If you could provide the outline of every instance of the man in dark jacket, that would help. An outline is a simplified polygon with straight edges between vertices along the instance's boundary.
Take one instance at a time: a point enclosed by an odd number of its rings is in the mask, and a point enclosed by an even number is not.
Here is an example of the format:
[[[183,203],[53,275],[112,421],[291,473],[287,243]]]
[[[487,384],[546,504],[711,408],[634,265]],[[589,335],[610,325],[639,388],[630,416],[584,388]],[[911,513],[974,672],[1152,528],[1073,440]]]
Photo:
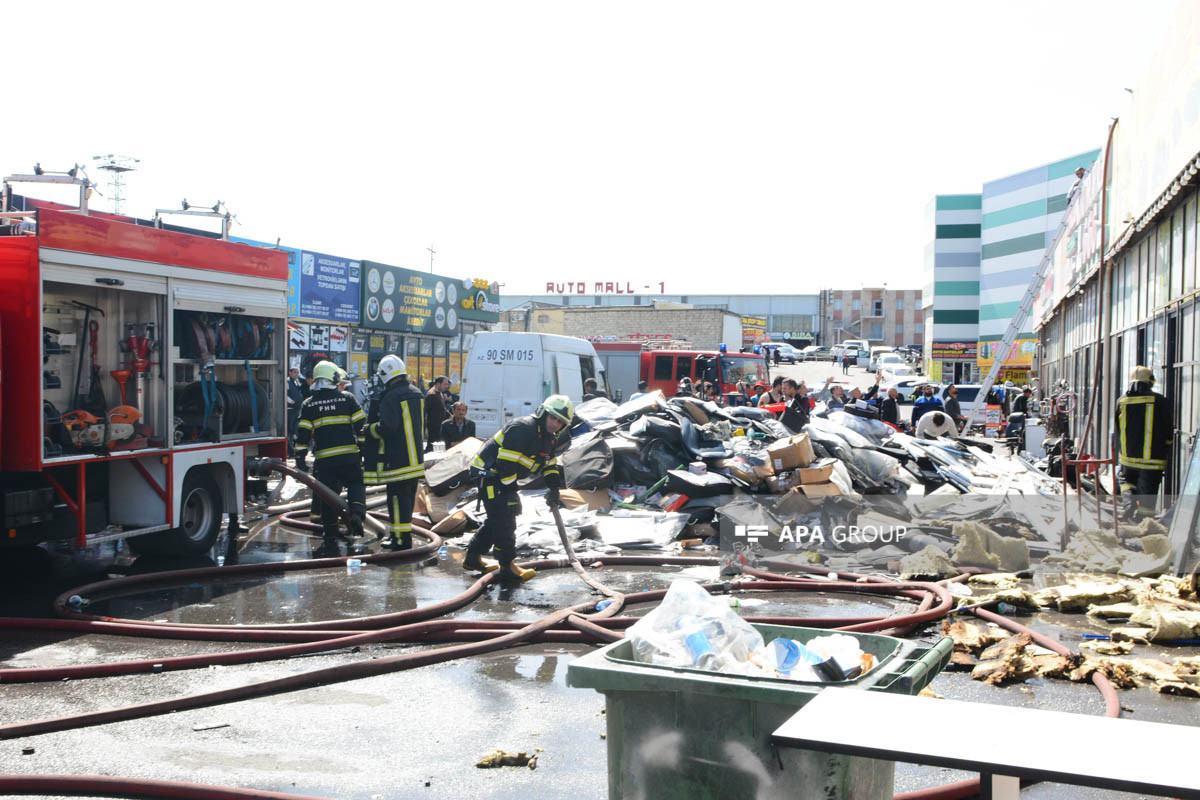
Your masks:
[[[476,433],[475,423],[465,417],[468,409],[466,403],[460,401],[454,403],[451,410],[452,414],[451,418],[444,421],[441,428],[441,440],[444,440],[447,450],[467,438],[475,437]]]
[[[878,400],[880,411],[880,419],[884,422],[900,427],[899,414],[899,396],[898,391],[894,385],[887,390],[887,395]]]
[[[335,388],[340,369],[331,362],[323,361],[313,367],[313,382],[311,394],[302,404],[297,430],[294,456],[296,469],[307,471],[306,458],[311,443],[314,457],[314,477],[333,491],[339,493],[345,488],[351,515],[347,525],[352,535],[361,536],[366,507],[365,488],[358,437],[366,416],[352,396]],[[327,556],[338,556],[338,511],[333,505],[323,502],[320,506],[324,542],[318,553]]]
[[[1170,401],[1152,390],[1155,379],[1151,370],[1144,366],[1138,366],[1133,370],[1131,387],[1118,401],[1115,416],[1115,435],[1120,471],[1121,492],[1142,495],[1149,506],[1153,507],[1170,456],[1173,439],[1173,413]]]
[[[471,465],[472,475],[479,481],[480,497],[486,513],[486,520],[468,545],[462,568],[483,573],[499,567],[501,579],[526,581],[535,575],[535,570],[522,568],[514,562],[516,551],[515,539],[516,519],[521,507],[517,491],[517,481],[532,474],[542,473],[548,488],[545,502],[553,508],[561,505],[559,490],[565,486],[556,455],[569,444],[569,428],[574,416],[574,405],[564,395],[550,395],[532,415],[512,420],[483,445]],[[482,556],[493,548],[497,551],[499,565],[483,561]]]
[[[584,402],[602,397],[607,399],[608,395],[599,389],[597,380],[594,378],[588,378],[584,381],[583,388],[584,392],[582,398]]]
[[[441,424],[449,415],[447,408],[446,395],[450,385],[449,380],[446,376],[439,376],[434,381],[425,398],[424,418],[427,437],[425,452],[432,450],[433,441],[440,435]]]
[[[381,543],[382,549],[403,550],[412,548],[412,514],[419,480],[424,474],[422,447],[422,395],[409,381],[404,362],[397,355],[386,355],[379,363],[376,374],[385,386],[377,401],[372,403],[364,438],[365,479],[368,484],[386,486],[389,521],[389,535]]]
[[[915,428],[921,416],[930,411],[938,410],[939,411],[944,410],[943,404],[940,398],[934,394],[934,384],[925,384],[922,388],[922,394],[914,401],[914,405],[911,417],[911,423]]]
[[[793,378],[787,378],[781,383],[786,403],[780,422],[793,433],[798,433],[809,423],[810,415],[810,404],[806,393],[802,394],[799,389],[799,385]]]
[[[299,369],[294,367],[289,370],[286,395],[287,399],[287,430],[289,455],[294,454],[294,444],[300,412],[303,401],[309,393],[307,383],[300,376]]]

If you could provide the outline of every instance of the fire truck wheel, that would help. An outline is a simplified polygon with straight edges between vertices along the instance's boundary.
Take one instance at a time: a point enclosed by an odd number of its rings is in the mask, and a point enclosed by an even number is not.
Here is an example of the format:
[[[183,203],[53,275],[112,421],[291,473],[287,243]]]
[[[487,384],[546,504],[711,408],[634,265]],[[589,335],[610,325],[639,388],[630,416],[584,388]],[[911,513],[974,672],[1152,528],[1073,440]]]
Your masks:
[[[209,553],[217,538],[222,521],[222,496],[216,483],[208,473],[201,469],[192,469],[186,476],[182,488],[179,519],[180,525],[171,530],[132,539],[131,544],[137,552],[167,555],[199,556]]]

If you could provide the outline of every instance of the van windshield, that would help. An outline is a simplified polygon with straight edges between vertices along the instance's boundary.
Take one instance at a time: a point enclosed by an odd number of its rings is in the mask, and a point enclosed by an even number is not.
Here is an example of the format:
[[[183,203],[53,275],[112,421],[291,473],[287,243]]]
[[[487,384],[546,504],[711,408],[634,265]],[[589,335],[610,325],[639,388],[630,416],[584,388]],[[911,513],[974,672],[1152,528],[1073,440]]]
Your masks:
[[[732,384],[744,379],[750,383],[766,380],[766,370],[763,359],[755,356],[740,356],[731,355],[721,357],[721,381],[726,384]]]

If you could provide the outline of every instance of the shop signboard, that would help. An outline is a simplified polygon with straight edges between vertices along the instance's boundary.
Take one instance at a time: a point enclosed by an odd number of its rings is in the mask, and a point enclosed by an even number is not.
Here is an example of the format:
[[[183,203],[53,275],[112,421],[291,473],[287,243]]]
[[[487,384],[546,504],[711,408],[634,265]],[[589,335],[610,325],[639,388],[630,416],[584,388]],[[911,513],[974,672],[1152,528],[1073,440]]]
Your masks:
[[[309,324],[288,322],[287,324],[289,341],[288,346],[290,350],[305,350],[309,349],[310,335]]]
[[[460,283],[461,287],[453,293],[457,295],[457,311],[459,318],[472,321],[495,322],[499,321],[499,285],[494,282],[490,283],[483,279],[463,279]],[[451,295],[452,281],[447,278],[447,300]]]
[[[1018,368],[1029,369],[1032,365],[1033,359],[1036,353],[1038,343],[1036,339],[1021,339],[1013,342],[1007,355],[1004,359],[1003,364],[1004,369]],[[990,369],[1002,342],[994,341],[980,341],[978,345],[977,365],[982,370]]]
[[[365,260],[362,264],[364,276],[362,283],[362,324],[370,328],[445,336],[450,336],[458,329],[461,292],[461,282],[444,277]]]
[[[988,404],[985,408],[985,414],[984,418],[985,426],[985,437],[990,438],[998,437],[1001,422],[1002,408],[1000,405]]]
[[[936,342],[931,345],[931,359],[975,359],[977,355],[977,342]]]
[[[454,393],[459,393],[461,381],[462,366],[463,354],[457,352],[449,353],[449,360],[448,375],[451,385],[450,390]]]
[[[308,251],[300,251],[299,307],[297,316],[301,318],[360,324],[360,265],[359,261]]]
[[[349,344],[349,331],[347,327],[343,326],[330,326],[330,350],[334,352],[347,352]]]
[[[742,334],[742,342],[743,346],[751,346],[760,344],[765,340],[767,322],[766,318],[759,317],[741,316]]]
[[[366,377],[368,373],[368,353],[351,353],[349,357],[349,364],[348,371],[352,374],[362,377]]]

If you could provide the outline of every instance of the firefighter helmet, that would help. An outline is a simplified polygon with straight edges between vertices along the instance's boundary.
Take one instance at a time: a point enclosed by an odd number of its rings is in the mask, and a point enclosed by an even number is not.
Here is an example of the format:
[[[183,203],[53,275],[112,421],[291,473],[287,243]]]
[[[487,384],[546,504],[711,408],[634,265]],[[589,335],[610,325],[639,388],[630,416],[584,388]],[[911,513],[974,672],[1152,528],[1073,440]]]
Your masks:
[[[574,407],[569,398],[564,395],[550,395],[536,410],[534,416],[539,419],[548,413],[561,421],[568,428],[572,423],[574,415]]]
[[[406,373],[406,366],[403,360],[394,354],[389,354],[382,358],[377,368],[376,374],[379,379],[385,383]]]
[[[312,378],[315,380],[326,380],[332,383],[336,382],[339,376],[340,370],[333,362],[327,361],[320,361],[312,368]]]
[[[1136,383],[1155,384],[1155,378],[1151,369],[1145,366],[1139,365],[1134,368],[1131,377],[1131,381]]]

